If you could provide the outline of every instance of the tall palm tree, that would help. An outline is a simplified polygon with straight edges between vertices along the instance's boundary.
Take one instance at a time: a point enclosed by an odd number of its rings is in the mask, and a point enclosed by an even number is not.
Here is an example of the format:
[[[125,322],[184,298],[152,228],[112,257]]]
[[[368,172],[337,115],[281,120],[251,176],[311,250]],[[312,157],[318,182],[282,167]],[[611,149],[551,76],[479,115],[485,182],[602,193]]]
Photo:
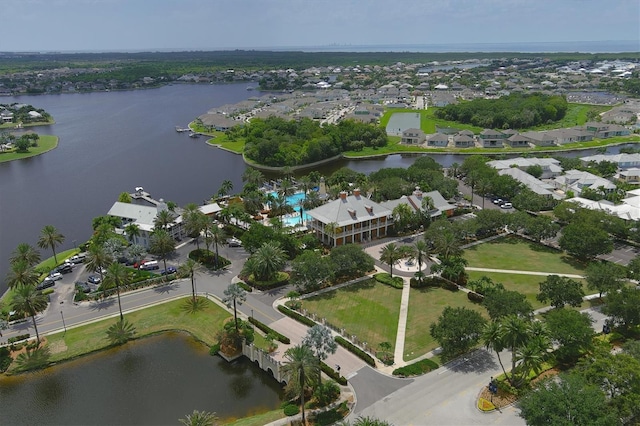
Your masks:
[[[135,238],[140,236],[140,226],[134,223],[129,223],[131,224],[126,225],[124,229],[124,231],[130,243],[134,243],[133,242]]]
[[[31,285],[21,285],[15,288],[12,304],[12,309],[17,312],[31,316],[37,339],[38,347],[40,344],[40,340],[35,315],[45,310],[48,304],[48,298]]]
[[[289,348],[285,353],[286,362],[283,366],[282,370],[285,375],[288,375],[289,379],[287,386],[287,392],[300,398],[301,404],[302,420],[302,424],[306,424],[305,413],[305,391],[307,386],[312,386],[320,368],[318,361],[313,352],[309,347],[302,345]]]
[[[286,198],[287,197],[294,194],[295,190],[295,188],[292,182],[288,179],[283,179],[281,183],[280,182],[280,187],[278,191],[278,195],[284,198],[285,202],[284,203],[285,207],[287,203]]]
[[[218,197],[222,198],[226,195],[228,195],[233,188],[233,183],[229,180],[223,180],[223,181],[220,188],[217,193]]]
[[[131,276],[129,268],[117,262],[113,262],[108,266],[105,281],[106,285],[112,285],[116,288],[120,317],[121,322],[123,317],[120,294],[120,286],[127,286],[131,281]]]
[[[199,251],[199,240],[202,232],[206,224],[204,223],[208,220],[208,216],[201,212],[196,204],[192,203],[185,206],[185,210],[183,214],[184,226],[187,234],[196,241],[196,246]]]
[[[248,167],[245,171],[242,176],[242,181],[249,185],[255,186],[256,188],[260,188],[264,182],[265,178],[263,174],[257,169],[252,168]]]
[[[240,304],[246,300],[246,291],[236,283],[232,283],[223,291],[224,295],[223,302],[230,308],[233,303],[235,327],[237,333],[238,332],[237,303]]]
[[[265,243],[250,256],[251,261],[246,263],[244,272],[251,274],[259,281],[267,281],[275,278],[277,274],[284,266],[286,262],[286,256],[284,250],[281,248],[279,243],[274,241],[270,241]]]
[[[162,210],[158,212],[154,220],[154,229],[160,229],[164,230],[170,227],[176,220],[177,216],[169,210]]]
[[[178,273],[182,276],[186,276],[190,277],[192,289],[192,296],[194,303],[196,299],[195,288],[195,277],[194,279],[195,272],[198,266],[198,263],[190,258],[178,268]]]
[[[34,286],[38,283],[39,275],[32,266],[30,266],[28,262],[24,260],[19,260],[10,263],[10,269],[6,277],[6,281],[9,288],[15,288],[22,285],[31,286],[36,287]]]
[[[49,248],[53,251],[54,261],[57,266],[57,259],[56,248],[64,242],[65,238],[62,234],[58,232],[56,228],[52,225],[46,225],[41,231],[41,233],[37,243],[38,247],[45,249],[45,248]]]
[[[26,243],[20,243],[12,253],[12,255],[10,259],[10,263],[13,263],[21,261],[25,261],[29,266],[33,266],[37,265],[40,261],[41,257],[39,252],[35,248],[30,245]]]
[[[96,244],[92,244],[89,248],[87,253],[87,257],[85,263],[88,270],[92,272],[99,272],[102,282],[104,279],[104,275],[103,270],[114,261],[114,260],[108,252],[102,245]]]
[[[340,234],[342,231],[341,227],[335,222],[329,222],[331,223],[327,223],[324,227],[324,233],[328,236],[330,240],[333,239],[333,244],[332,244],[335,248],[336,242],[335,235]]]
[[[422,271],[422,266],[423,262],[428,255],[430,251],[429,246],[423,239],[418,239],[414,245],[415,255],[416,260],[418,265],[418,271]],[[422,280],[422,275],[419,279],[420,283]]]
[[[223,241],[225,237],[225,233],[224,229],[219,227],[218,224],[210,220],[207,224],[205,228],[205,243],[208,251],[211,244],[213,244],[215,252],[215,267],[217,268],[219,265],[219,244]]]
[[[380,260],[390,266],[390,276],[393,277],[393,268],[396,263],[402,258],[402,253],[400,249],[394,243],[390,243],[382,247],[380,251]]]
[[[185,426],[216,426],[218,418],[215,413],[210,413],[210,412],[194,410],[191,414],[187,414],[184,418],[179,419],[180,423]]]
[[[502,337],[502,341],[505,348],[509,348],[512,353],[512,364],[510,381],[515,385],[513,378],[518,360],[515,355],[517,350],[525,345],[529,338],[529,320],[523,318],[515,315],[510,315],[502,319],[501,323]]]
[[[157,229],[151,234],[150,241],[150,252],[161,257],[163,261],[165,272],[167,268],[166,261],[167,255],[174,251],[176,247],[176,242],[172,236],[164,229]]]
[[[503,332],[502,327],[500,322],[496,321],[493,321],[486,324],[484,329],[482,333],[482,340],[486,349],[489,350],[493,350],[497,356],[505,377],[508,377],[500,356],[500,352],[505,349],[503,338]]]

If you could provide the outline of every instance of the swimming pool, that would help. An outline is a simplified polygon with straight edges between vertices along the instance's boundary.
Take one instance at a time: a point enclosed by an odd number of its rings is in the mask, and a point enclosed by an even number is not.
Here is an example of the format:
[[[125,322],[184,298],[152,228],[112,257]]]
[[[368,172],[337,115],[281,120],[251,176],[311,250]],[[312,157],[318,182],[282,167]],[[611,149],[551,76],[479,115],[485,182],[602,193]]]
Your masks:
[[[302,219],[303,223],[301,223],[300,218],[300,210],[301,208],[300,203],[304,200],[305,196],[303,192],[297,192],[293,194],[286,197],[287,206],[288,205],[293,207],[295,211],[294,216],[290,215],[289,214],[281,217],[282,221],[285,226],[289,226],[293,227],[298,226],[302,226],[306,221],[311,220],[311,216],[307,215],[306,211],[303,211]],[[267,193],[270,195],[276,196],[279,194],[275,191]]]

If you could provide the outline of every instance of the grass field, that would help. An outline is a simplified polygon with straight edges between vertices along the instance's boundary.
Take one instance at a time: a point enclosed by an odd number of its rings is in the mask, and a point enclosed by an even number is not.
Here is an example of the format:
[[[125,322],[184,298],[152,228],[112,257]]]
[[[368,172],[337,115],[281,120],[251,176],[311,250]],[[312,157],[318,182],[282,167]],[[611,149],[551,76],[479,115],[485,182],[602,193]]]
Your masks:
[[[207,300],[204,309],[194,314],[186,313],[183,308],[187,298],[177,300],[158,305],[131,313],[125,315],[125,319],[135,326],[137,338],[164,331],[177,330],[187,331],[196,338],[211,346],[216,342],[216,334],[222,327],[225,320],[231,317],[228,312],[211,301]],[[117,317],[70,329],[63,333],[57,333],[47,337],[48,343],[52,353],[51,360],[56,361],[72,358],[106,348],[110,345],[106,335],[107,329],[117,321]]]
[[[473,303],[469,301],[465,293],[461,291],[453,292],[440,288],[427,288],[423,289],[411,289],[406,330],[404,353],[404,361],[410,361],[440,346],[431,336],[429,330],[431,324],[436,322],[445,307],[450,306],[454,308],[459,307],[465,307],[476,311],[488,318],[487,312],[482,306]]]
[[[327,320],[334,325],[345,329],[348,334],[357,336],[359,341],[365,341],[369,347],[377,349],[379,344],[386,341],[395,346],[396,335],[399,317],[400,301],[402,291],[379,283],[374,280],[367,281],[303,300],[303,308]]]
[[[490,242],[477,245],[465,250],[463,256],[468,262],[468,267],[476,267],[497,269],[530,271],[581,275],[587,265],[559,251],[515,237],[505,237]]]
[[[596,115],[614,108],[611,106],[594,105],[569,103],[567,111],[564,118],[558,122],[551,124],[547,124],[535,127],[531,130],[544,130],[562,128],[566,128],[585,124],[588,120],[588,115],[589,111],[593,111]]]
[[[15,160],[26,158],[38,155],[51,150],[57,147],[58,141],[58,137],[50,135],[40,135],[37,147],[30,147],[27,153],[19,153],[11,151],[9,152],[0,152],[0,163]]]

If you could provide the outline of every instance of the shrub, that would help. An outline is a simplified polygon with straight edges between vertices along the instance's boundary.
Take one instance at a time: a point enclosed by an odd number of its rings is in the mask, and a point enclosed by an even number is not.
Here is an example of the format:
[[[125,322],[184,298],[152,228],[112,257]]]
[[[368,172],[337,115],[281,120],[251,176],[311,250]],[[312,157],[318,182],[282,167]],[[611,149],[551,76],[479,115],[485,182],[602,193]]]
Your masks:
[[[209,354],[213,356],[213,355],[217,355],[220,350],[220,345],[221,344],[217,343],[213,345],[212,345],[209,351]]]
[[[335,339],[336,342],[360,358],[368,364],[373,367],[375,367],[375,362],[373,358],[368,354],[350,342],[338,335]]]
[[[429,359],[425,359],[415,363],[396,369],[392,372],[394,376],[407,377],[421,375],[436,369],[440,366],[437,363]]]
[[[231,264],[229,260],[221,256],[218,256],[218,263],[216,268],[216,257],[215,253],[209,250],[203,249],[197,249],[189,252],[189,258],[190,258],[202,264],[209,269],[218,270],[216,269],[221,269]]]
[[[403,279],[400,277],[392,277],[387,273],[378,273],[373,276],[379,282],[385,284],[397,289],[403,289]]]
[[[53,293],[54,293],[54,289],[53,288],[49,288],[47,289],[46,289],[42,291],[42,295],[49,295]]]
[[[278,310],[284,314],[298,321],[307,326],[312,327],[317,324],[314,321],[282,305],[278,305]]]
[[[237,281],[237,285],[243,289],[244,290],[248,292],[252,292],[253,290],[253,288],[244,282],[243,281],[239,281],[238,283]]]
[[[313,394],[315,401],[319,406],[323,407],[328,405],[332,402],[336,400],[340,395],[340,389],[337,384],[333,381],[325,381],[316,387]]]
[[[484,299],[484,296],[481,294],[472,291],[467,293],[467,296],[470,301],[478,303],[482,303]]]
[[[31,334],[28,333],[24,334],[9,338],[8,340],[8,344],[10,344],[27,339],[31,336],[29,335]]]
[[[253,275],[249,276],[249,277],[246,281],[252,286],[262,290],[270,289],[286,285],[289,283],[289,274],[285,272],[279,272],[276,278],[272,280],[268,281],[259,281],[255,280]]]
[[[292,416],[297,415],[300,411],[300,407],[296,405],[292,404],[287,404],[286,406],[285,404],[283,411],[286,416]]]
[[[2,373],[6,371],[10,365],[13,359],[10,355],[10,351],[8,347],[0,347],[0,373]]]
[[[459,289],[458,285],[452,282],[444,280],[442,280],[440,285],[441,285],[442,288],[452,291],[458,291]]]
[[[290,344],[290,340],[289,338],[274,330],[265,324],[258,320],[252,317],[249,317],[249,322],[265,333],[268,334],[273,334],[274,338],[282,343],[286,344]]]
[[[347,384],[347,379],[339,374],[339,373],[332,368],[330,366],[323,362],[321,362],[321,368],[322,372],[323,372],[332,379],[339,383],[341,385],[346,386]]]
[[[437,278],[431,277],[429,277],[423,278],[422,282],[421,282],[414,277],[413,276],[410,280],[410,284],[411,288],[419,288],[436,287],[440,287],[440,283]]]

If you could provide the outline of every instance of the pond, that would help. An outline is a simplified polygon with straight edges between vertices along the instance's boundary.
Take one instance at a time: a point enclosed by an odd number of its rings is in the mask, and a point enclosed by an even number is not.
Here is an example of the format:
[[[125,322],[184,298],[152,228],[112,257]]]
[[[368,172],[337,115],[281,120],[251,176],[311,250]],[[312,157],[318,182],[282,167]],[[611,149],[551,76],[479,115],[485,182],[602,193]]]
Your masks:
[[[164,334],[130,342],[123,346],[91,355],[41,371],[0,379],[0,400],[2,404],[2,424],[139,425],[178,424],[178,420],[195,410],[214,412],[222,419],[238,418],[278,408],[281,402],[282,389],[278,382],[244,357],[229,364],[220,357],[209,355],[207,346],[198,342],[189,335],[177,333]]]

